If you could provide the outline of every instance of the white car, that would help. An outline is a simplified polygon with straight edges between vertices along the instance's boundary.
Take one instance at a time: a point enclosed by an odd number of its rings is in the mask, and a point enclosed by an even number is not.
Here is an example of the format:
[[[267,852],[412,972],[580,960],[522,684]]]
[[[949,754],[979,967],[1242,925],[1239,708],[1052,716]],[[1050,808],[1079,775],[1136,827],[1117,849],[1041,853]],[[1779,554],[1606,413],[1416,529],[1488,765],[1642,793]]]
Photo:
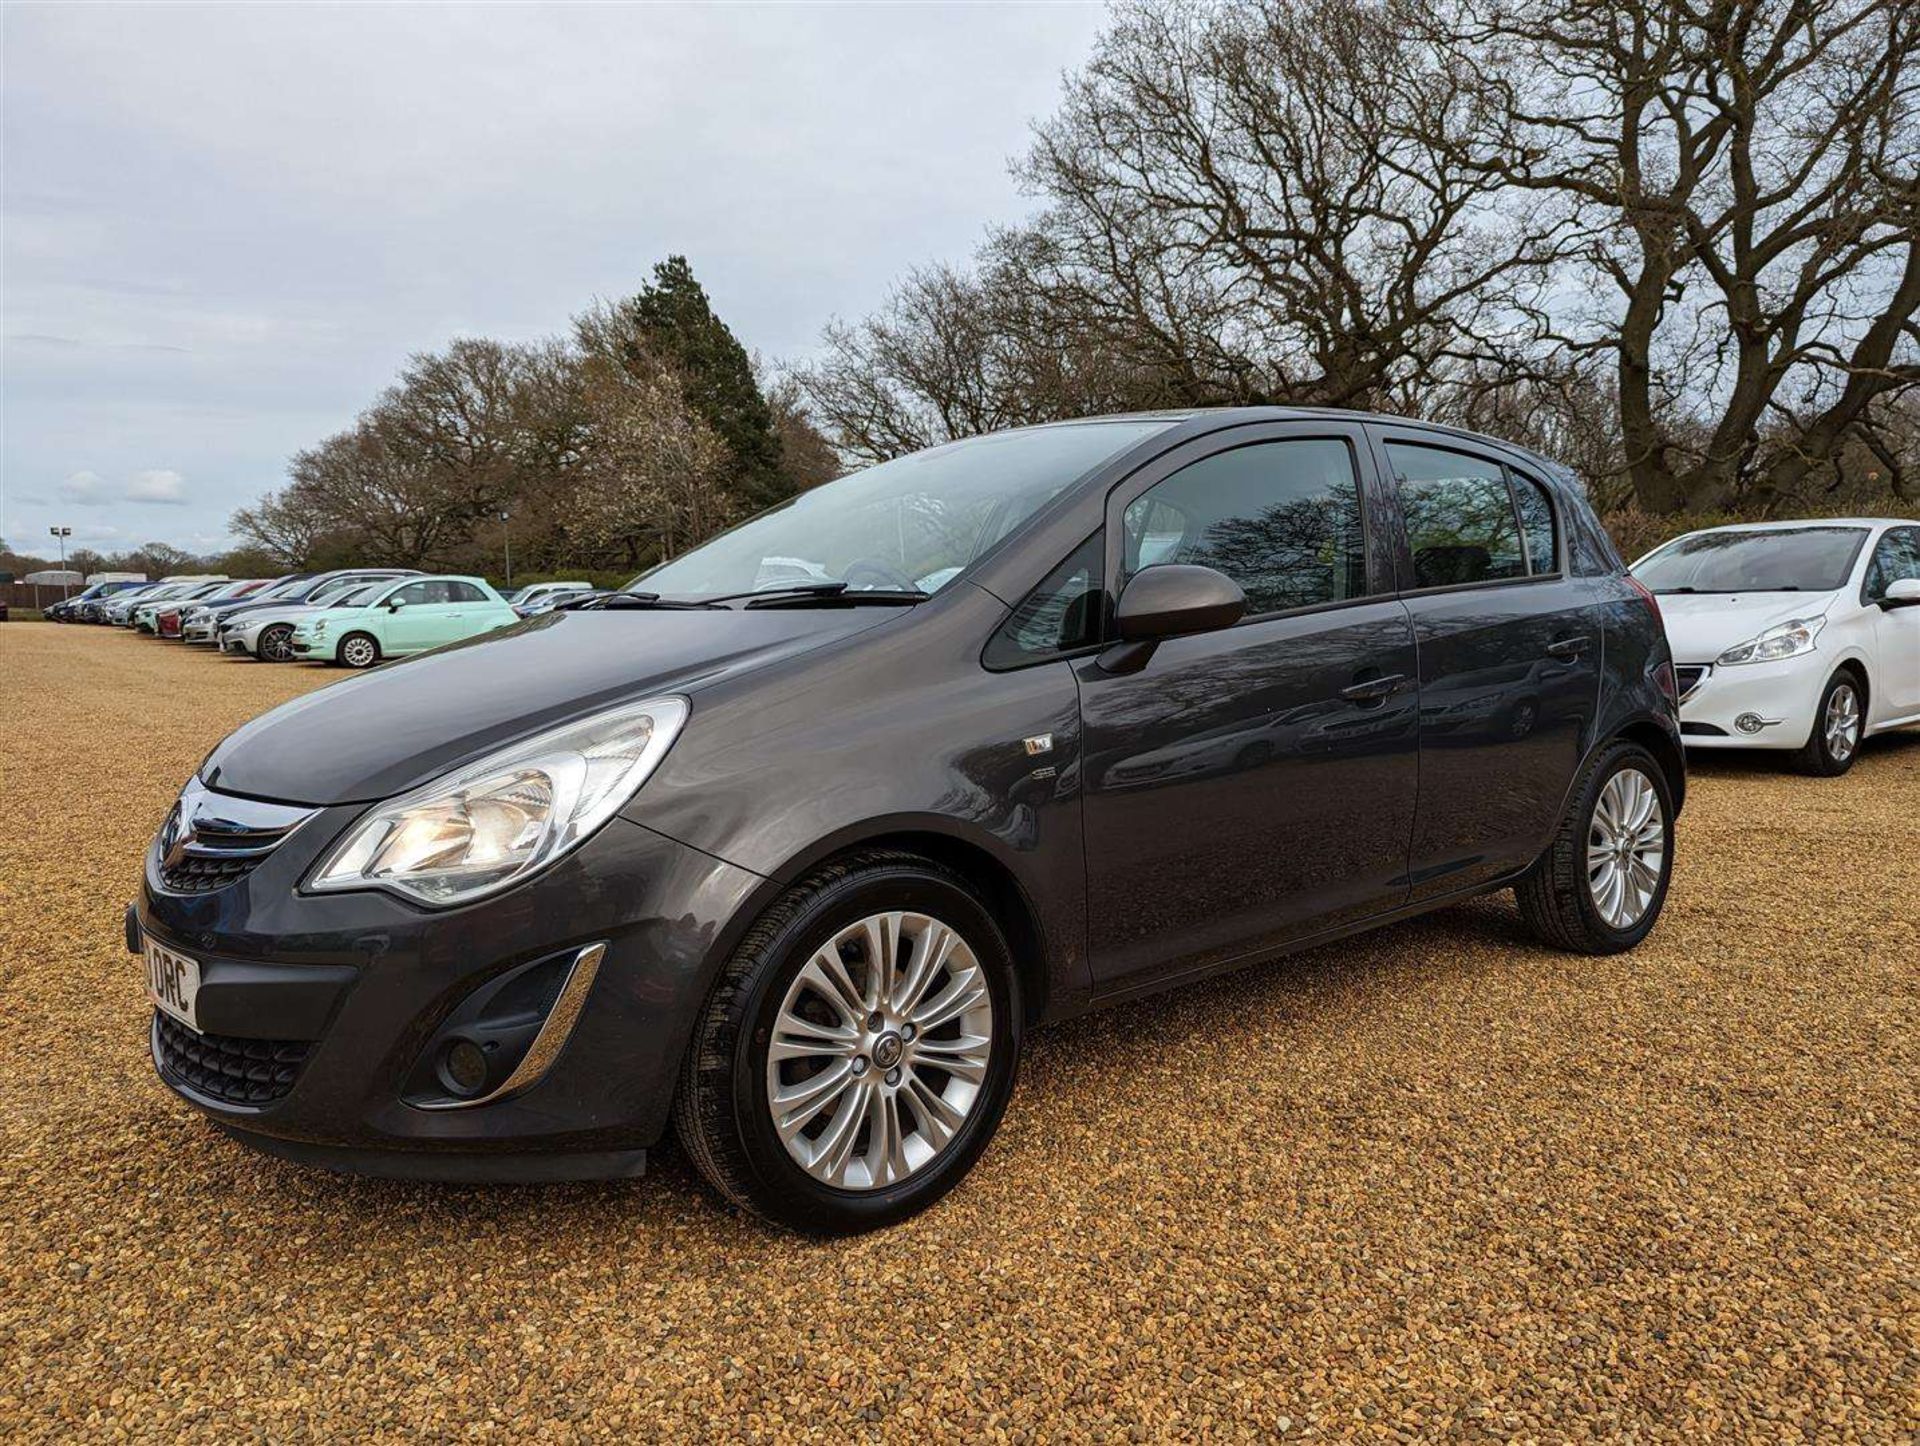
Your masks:
[[[528,585],[506,597],[505,601],[524,616],[550,597],[572,593],[583,593],[593,590],[593,584],[585,581],[560,581]]]
[[[1683,739],[1688,748],[1782,749],[1803,771],[1832,776],[1848,769],[1869,734],[1920,722],[1920,522],[1898,519],[1842,518],[1729,526],[1688,533],[1643,556],[1631,569],[1634,577],[1658,596],[1676,668]]]

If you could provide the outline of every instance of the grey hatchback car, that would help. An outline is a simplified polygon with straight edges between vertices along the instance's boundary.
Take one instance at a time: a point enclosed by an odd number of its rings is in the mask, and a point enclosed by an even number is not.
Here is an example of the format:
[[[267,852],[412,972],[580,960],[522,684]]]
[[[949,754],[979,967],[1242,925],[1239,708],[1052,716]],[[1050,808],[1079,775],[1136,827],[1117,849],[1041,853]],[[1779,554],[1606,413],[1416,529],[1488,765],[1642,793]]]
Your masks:
[[[468,1181],[633,1175],[670,1129],[723,1196],[804,1231],[846,1233],[902,1219],[954,1187],[986,1147],[1008,1104],[1025,1030],[1507,887],[1544,941],[1581,954],[1631,949],[1660,915],[1685,786],[1673,671],[1660,618],[1562,469],[1512,445],[1436,426],[1332,411],[1255,409],[1087,420],[969,439],[885,463],[799,496],[604,596],[307,695],[241,727],[210,753],[155,837],[126,932],[146,962],[159,1076],[239,1140],[289,1158],[348,1170]]]

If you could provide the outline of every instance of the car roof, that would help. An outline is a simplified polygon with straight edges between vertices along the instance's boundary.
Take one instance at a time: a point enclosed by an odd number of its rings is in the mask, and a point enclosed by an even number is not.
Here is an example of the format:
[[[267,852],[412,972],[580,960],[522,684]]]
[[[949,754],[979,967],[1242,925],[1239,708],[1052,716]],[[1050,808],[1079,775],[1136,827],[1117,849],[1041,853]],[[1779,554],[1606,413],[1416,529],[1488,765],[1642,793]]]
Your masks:
[[[1119,421],[1164,421],[1192,436],[1259,422],[1324,420],[1355,424],[1371,424],[1424,431],[1478,445],[1497,447],[1534,463],[1554,481],[1583,491],[1573,473],[1564,465],[1522,444],[1440,422],[1371,411],[1319,406],[1270,404],[1262,405],[1134,411],[1035,424],[1034,428],[1085,425]]]
[[[1685,535],[1733,532],[1787,530],[1814,528],[1865,528],[1920,525],[1912,519],[1881,517],[1821,517],[1801,519],[1777,519],[1747,523],[1728,524],[1695,530]]]

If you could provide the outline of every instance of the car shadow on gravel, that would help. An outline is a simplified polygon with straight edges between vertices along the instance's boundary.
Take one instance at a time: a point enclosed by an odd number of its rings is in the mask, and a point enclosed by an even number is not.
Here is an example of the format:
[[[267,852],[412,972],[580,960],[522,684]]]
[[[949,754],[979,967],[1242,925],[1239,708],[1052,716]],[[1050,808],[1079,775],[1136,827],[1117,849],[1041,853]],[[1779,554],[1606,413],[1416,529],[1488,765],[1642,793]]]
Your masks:
[[[1311,1042],[1335,1027],[1351,1028],[1354,1011],[1400,1009],[1409,990],[1443,999],[1482,975],[1564,958],[1533,938],[1504,891],[1380,929],[1105,1009],[1031,1034],[1008,1125],[1019,1126],[1023,1114],[1075,1109],[1087,1098],[1110,1099],[1109,1081],[1125,1081],[1160,1053],[1230,1048],[1234,1023]],[[650,1155],[647,1173],[637,1180],[515,1186],[448,1185],[352,1178],[256,1155],[254,1189],[284,1211],[396,1233],[482,1232],[536,1247],[562,1230],[572,1238],[628,1240],[640,1219],[651,1238],[721,1234],[725,1246],[753,1256],[791,1251],[800,1238],[726,1207],[708,1190],[670,1137]],[[1769,757],[1717,757],[1689,762],[1697,777],[1714,782],[1780,777],[1781,765]],[[1871,776],[1879,759],[1905,758],[1920,749],[1920,734],[1909,732],[1870,739],[1853,776]],[[975,1173],[1018,1168],[1008,1155],[1027,1147],[1006,1128]],[[243,1146],[221,1139],[210,1143],[228,1168]],[[1116,1106],[1111,1127],[1118,1133],[1132,1128]],[[883,1234],[920,1229],[912,1219]],[[1835,780],[1805,779],[1810,787],[1831,787]]]
[[[1398,990],[1446,989],[1463,974],[1510,965],[1509,949],[1547,952],[1526,931],[1504,893],[1263,964],[1256,964],[1030,1033],[1010,1123],[1025,1111],[1063,1110],[1086,1095],[1106,1096],[1100,1077],[1127,1078],[1145,1055],[1220,1042],[1221,1020],[1243,1019],[1312,1038],[1333,1017],[1351,1017],[1355,999],[1391,980]],[[562,1232],[570,1238],[628,1239],[641,1219],[649,1236],[723,1233],[728,1247],[754,1254],[788,1252],[801,1238],[724,1205],[705,1185],[670,1135],[649,1157],[646,1175],[634,1180],[532,1185],[466,1185],[383,1180],[337,1174],[246,1152],[254,1190],[283,1222],[286,1213],[379,1230],[390,1245],[404,1249],[406,1233],[482,1232],[492,1237],[522,1237],[530,1249]],[[1021,1148],[1004,1130],[975,1173],[1019,1168],[1008,1153]],[[246,1147],[218,1138],[208,1145],[225,1157]],[[881,1234],[917,1228],[912,1219]],[[1129,1128],[1116,1111],[1114,1130]]]

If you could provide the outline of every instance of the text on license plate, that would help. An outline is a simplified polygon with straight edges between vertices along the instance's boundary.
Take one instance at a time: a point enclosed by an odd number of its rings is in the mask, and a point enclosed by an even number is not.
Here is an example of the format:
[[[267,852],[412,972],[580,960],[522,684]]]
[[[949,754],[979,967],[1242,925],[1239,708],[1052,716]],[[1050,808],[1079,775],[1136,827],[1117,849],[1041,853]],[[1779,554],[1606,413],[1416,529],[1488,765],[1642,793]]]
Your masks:
[[[200,983],[200,969],[195,961],[149,940],[144,942],[148,974],[147,986],[149,995],[156,1007],[198,1032],[199,1027],[195,1010],[196,997]]]

